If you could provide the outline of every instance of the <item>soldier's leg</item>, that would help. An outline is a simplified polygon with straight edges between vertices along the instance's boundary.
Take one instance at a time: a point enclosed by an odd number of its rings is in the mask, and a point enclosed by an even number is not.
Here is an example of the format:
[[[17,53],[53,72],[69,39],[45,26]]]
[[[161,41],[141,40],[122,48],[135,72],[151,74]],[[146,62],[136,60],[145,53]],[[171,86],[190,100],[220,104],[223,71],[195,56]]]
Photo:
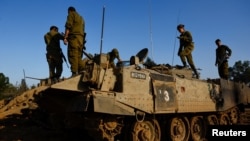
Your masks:
[[[51,59],[50,66],[50,78],[54,78],[56,74],[55,72],[56,68],[56,64],[57,65],[54,59]]]
[[[186,58],[186,54],[184,50],[180,53],[180,58],[183,65],[183,67],[187,67]]]
[[[197,79],[199,79],[199,74],[195,66],[192,58],[192,54],[191,53],[187,55],[187,60],[191,68],[196,76]]]
[[[55,75],[56,79],[58,79],[59,80],[61,76],[63,69],[63,60],[61,58],[57,61],[56,65],[57,63],[56,68],[56,74]]]
[[[49,71],[49,78],[52,78],[54,74],[53,72],[54,68],[53,70],[53,66],[52,62],[53,64],[52,59],[48,54],[46,54],[46,58],[48,63]]]
[[[82,54],[82,49],[81,45],[78,49],[78,72],[80,72],[84,70],[85,64],[84,66],[84,61],[82,59],[83,54],[82,56],[83,52]]]
[[[83,52],[83,37],[81,36],[76,36],[78,43],[77,48],[78,46],[78,52],[77,56],[78,60],[78,72],[79,72],[83,71],[84,67],[84,64],[82,60]]]
[[[68,59],[71,66],[71,69],[72,75],[76,75],[78,72],[78,51],[77,44],[77,40],[73,39],[71,39],[70,41],[69,39],[68,52]]]
[[[181,50],[180,57],[184,67],[186,67],[186,58],[188,59],[188,55],[190,55],[192,50],[190,50],[190,49],[186,47],[182,52]],[[190,60],[187,60],[188,61]],[[190,66],[190,63],[189,64]]]
[[[222,65],[222,74],[224,79],[228,79],[229,77],[228,64],[228,62],[224,62]]]
[[[180,58],[183,65],[183,67],[187,67],[186,58],[186,56],[184,55],[180,55]]]
[[[218,67],[218,71],[220,78],[224,78],[223,73],[223,65],[222,64]]]

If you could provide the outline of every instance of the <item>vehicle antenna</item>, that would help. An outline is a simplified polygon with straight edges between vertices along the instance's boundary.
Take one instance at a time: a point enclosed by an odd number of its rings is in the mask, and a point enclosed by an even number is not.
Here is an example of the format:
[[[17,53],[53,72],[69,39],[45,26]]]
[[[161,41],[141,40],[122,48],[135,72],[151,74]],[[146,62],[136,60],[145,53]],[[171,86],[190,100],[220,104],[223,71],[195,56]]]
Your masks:
[[[25,85],[26,86],[26,79],[25,70],[23,68],[24,80],[23,78],[24,82]],[[25,91],[26,90],[28,89],[25,87]]]
[[[177,29],[176,31],[175,35],[174,39],[175,37],[174,42],[174,48],[173,52],[172,65],[173,66],[174,59],[175,53],[176,39],[177,33]],[[177,18],[177,25],[179,23],[180,11],[181,10],[179,10]]]
[[[105,6],[103,6],[102,20],[102,24],[101,35],[100,51],[100,59],[99,57],[100,60],[99,61],[101,66],[101,60],[102,56],[101,58],[102,50],[103,36],[104,24],[104,20],[105,10]],[[98,77],[100,76],[100,71],[101,67],[100,66],[98,70],[97,68]],[[100,79],[98,78],[98,84],[100,84],[100,81],[99,83]],[[98,85],[98,88],[100,88],[100,85]]]
[[[150,28],[149,26],[150,30],[150,38],[151,52],[151,59],[154,60],[153,57],[153,44],[152,31],[152,21],[151,8],[151,0],[149,0],[149,22],[150,26],[149,24]]]
[[[103,37],[104,23],[105,7],[104,5],[103,7],[102,20],[102,25],[101,34],[101,38],[100,51],[100,55],[102,53],[102,49]]]

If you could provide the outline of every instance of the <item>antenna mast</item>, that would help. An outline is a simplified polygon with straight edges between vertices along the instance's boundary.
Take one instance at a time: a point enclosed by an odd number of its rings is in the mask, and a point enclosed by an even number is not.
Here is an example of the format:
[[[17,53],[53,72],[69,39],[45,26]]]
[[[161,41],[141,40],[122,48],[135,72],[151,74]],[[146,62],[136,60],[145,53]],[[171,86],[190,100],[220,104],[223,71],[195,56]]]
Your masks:
[[[102,20],[102,25],[101,34],[101,38],[100,51],[100,60],[99,61],[101,66],[101,62],[102,56],[101,58],[102,51],[102,47],[103,37],[104,23],[105,8],[105,7],[104,5],[103,7]],[[98,85],[99,83],[100,79],[99,80],[100,75],[100,71],[101,67],[99,67],[98,71],[97,69],[98,73],[97,71],[98,75]],[[100,85],[97,86],[99,87],[97,88],[100,88]]]
[[[175,48],[176,42],[177,30],[176,31],[174,43],[173,57],[172,60],[172,67],[173,65],[175,53]],[[180,10],[179,9],[177,20],[177,25],[179,22]]]
[[[150,37],[151,51],[151,59],[154,60],[153,57],[153,45],[152,32],[152,25],[151,20],[152,22],[151,9],[151,1],[149,0],[149,16],[150,30]]]
[[[100,51],[100,55],[102,52],[102,47],[103,37],[104,23],[105,7],[104,5],[103,7],[103,11],[102,20],[102,25],[101,34],[101,38]]]
[[[24,89],[25,87],[25,90],[27,90],[26,85],[27,87],[26,80],[25,70],[23,68],[24,79],[23,80],[25,85]],[[21,81],[21,85],[24,85],[22,83]]]

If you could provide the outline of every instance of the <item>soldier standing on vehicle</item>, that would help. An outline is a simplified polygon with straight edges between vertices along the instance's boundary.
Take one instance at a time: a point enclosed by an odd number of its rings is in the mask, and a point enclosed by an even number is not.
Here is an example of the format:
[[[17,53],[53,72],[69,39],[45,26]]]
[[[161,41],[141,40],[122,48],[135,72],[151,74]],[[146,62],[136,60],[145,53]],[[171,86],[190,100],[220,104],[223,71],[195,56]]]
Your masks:
[[[78,74],[83,70],[84,66],[82,59],[83,52],[83,48],[84,50],[86,49],[84,44],[85,44],[86,40],[85,42],[85,22],[82,16],[79,15],[74,7],[69,7],[68,10],[68,14],[65,26],[64,44],[67,45],[68,45],[68,58],[70,65],[71,63],[71,68],[72,76],[76,76]]]
[[[108,64],[109,68],[115,68],[116,64],[115,66],[114,60],[117,59],[118,59],[118,62],[121,62],[122,60],[120,58],[118,50],[115,48],[114,47],[110,53],[109,51],[107,55],[107,59],[109,62],[109,66]]]
[[[217,45],[216,53],[216,57],[215,66],[219,67],[218,68],[218,71],[220,78],[227,79],[229,78],[228,63],[228,58],[231,56],[232,52],[230,48],[226,45],[224,45],[222,44],[220,39],[216,39],[218,40],[215,40],[215,44]]]
[[[54,26],[51,26],[50,29],[51,30],[44,35],[44,39],[46,44],[46,52],[47,50],[46,56],[49,67],[49,75],[50,79],[51,79],[55,82],[57,82],[60,78],[63,70],[62,63],[63,65],[62,55],[62,51],[60,47],[60,40],[62,40],[64,39],[63,35],[61,35],[58,31],[58,27]]]
[[[176,37],[179,39],[180,43],[178,53],[178,57],[179,55],[181,60],[183,64],[184,69],[186,66],[187,68],[186,58],[191,68],[196,76],[197,79],[199,79],[199,73],[197,71],[192,58],[192,52],[194,48],[194,45],[191,33],[190,32],[185,30],[183,24],[179,24],[177,27],[177,30],[181,33],[179,37]]]

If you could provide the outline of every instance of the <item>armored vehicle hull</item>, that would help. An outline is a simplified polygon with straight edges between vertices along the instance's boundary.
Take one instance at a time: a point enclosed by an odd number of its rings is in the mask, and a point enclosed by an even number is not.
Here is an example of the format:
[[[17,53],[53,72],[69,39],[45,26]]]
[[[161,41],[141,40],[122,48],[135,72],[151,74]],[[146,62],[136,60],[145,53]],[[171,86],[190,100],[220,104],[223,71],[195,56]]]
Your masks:
[[[90,137],[97,141],[104,140],[113,141],[117,140],[122,141],[161,141],[165,140],[184,141],[192,140],[197,141],[205,139],[207,125],[236,125],[244,123],[245,111],[248,110],[250,98],[250,88],[244,84],[222,79],[202,80],[192,78],[192,71],[188,69],[180,69],[172,67],[167,67],[163,65],[147,68],[141,64],[147,53],[147,49],[142,49],[136,56],[132,56],[128,66],[119,66],[115,68],[108,68],[106,59],[99,59],[106,56],[99,55],[98,58],[86,60],[86,68],[80,75],[63,80],[54,84],[41,82],[37,88],[30,90],[10,101],[3,104],[0,110],[0,118],[4,118],[12,114],[26,114],[37,120],[48,123],[54,128],[69,128],[80,127],[87,131]]]

